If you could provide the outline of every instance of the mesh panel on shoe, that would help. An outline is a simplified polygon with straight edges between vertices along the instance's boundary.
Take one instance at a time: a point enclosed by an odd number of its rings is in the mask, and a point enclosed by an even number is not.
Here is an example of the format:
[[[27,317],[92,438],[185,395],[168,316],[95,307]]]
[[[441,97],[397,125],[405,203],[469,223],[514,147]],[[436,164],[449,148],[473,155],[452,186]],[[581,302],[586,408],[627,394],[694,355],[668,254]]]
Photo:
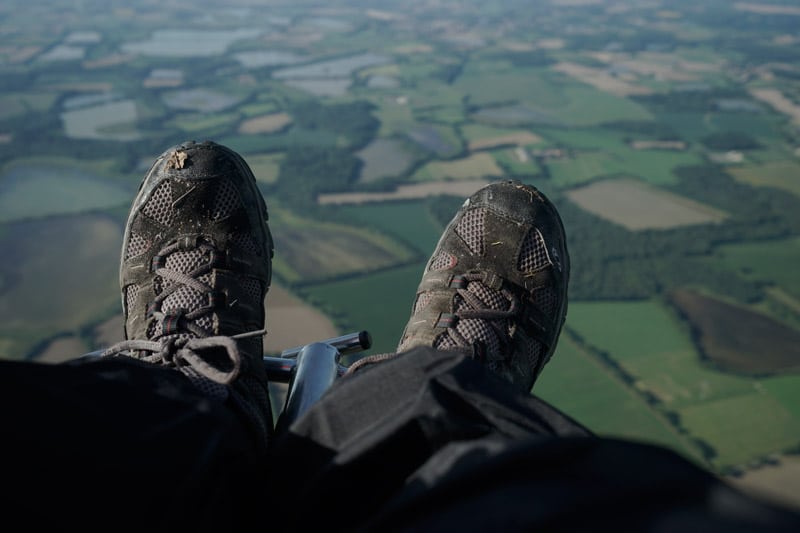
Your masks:
[[[456,265],[457,261],[456,257],[446,252],[442,252],[435,257],[431,263],[429,270],[433,270],[437,271],[450,269]]]
[[[256,244],[251,235],[244,233],[235,233],[230,236],[230,240],[233,245],[239,247],[249,253],[253,253],[254,254],[258,252]]]
[[[470,343],[477,341],[483,342],[489,354],[498,354],[502,346],[501,339],[486,319],[460,319],[454,329]],[[482,283],[472,282],[467,285],[467,291],[475,295],[484,302],[486,309],[507,310],[510,304],[508,300],[498,291],[491,289]],[[438,349],[444,349],[456,347],[457,343],[446,333],[439,336],[433,346]],[[461,296],[457,294],[454,301],[455,313],[471,308]],[[502,330],[508,331],[508,321],[504,319]]]
[[[486,212],[486,208],[477,208],[466,212],[455,228],[455,232],[464,240],[473,253],[480,255],[484,254],[484,225]]]
[[[222,180],[219,184],[215,197],[211,217],[214,221],[228,216],[241,204],[238,193],[234,185],[228,180]]]
[[[540,360],[542,355],[543,347],[541,343],[535,340],[530,340],[528,347],[527,361],[528,360],[529,367],[534,369],[538,368]]]
[[[140,289],[138,285],[132,284],[125,287],[125,291],[126,307],[125,312],[126,316],[130,309],[134,308],[136,299],[138,295]]]
[[[174,215],[174,211],[172,208],[172,190],[170,182],[165,180],[159,185],[156,188],[142,210],[142,213],[164,225],[171,225]]]
[[[128,245],[126,252],[125,259],[137,256],[143,253],[147,250],[148,244],[145,238],[140,235],[132,232],[130,235]]]
[[[414,314],[418,313],[428,305],[432,299],[432,294],[428,292],[423,292],[418,295],[416,301],[414,305]]]
[[[261,284],[258,280],[250,278],[242,278],[239,283],[240,287],[250,301],[256,303],[261,299],[262,295]]]
[[[545,267],[551,264],[547,252],[545,243],[541,234],[537,228],[532,228],[526,236],[519,255],[517,268],[523,272],[532,272]]]
[[[533,296],[533,300],[538,308],[547,316],[551,318],[555,316],[558,302],[558,297],[555,288],[549,287],[543,287],[534,291]]]

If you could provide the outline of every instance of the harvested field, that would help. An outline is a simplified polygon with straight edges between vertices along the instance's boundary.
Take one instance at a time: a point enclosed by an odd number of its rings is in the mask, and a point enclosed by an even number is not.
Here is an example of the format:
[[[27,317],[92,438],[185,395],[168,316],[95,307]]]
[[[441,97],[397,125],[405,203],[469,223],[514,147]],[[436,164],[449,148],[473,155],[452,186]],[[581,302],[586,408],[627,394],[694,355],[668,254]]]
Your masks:
[[[796,15],[800,16],[800,7],[798,7],[787,5],[767,4],[747,2],[736,2],[733,7],[738,10],[760,14],[773,15]]]
[[[120,313],[99,324],[94,330],[94,344],[98,349],[108,347],[117,342],[122,340],[124,332],[124,324],[123,315]]]
[[[727,216],[725,213],[689,199],[674,194],[635,179],[613,179],[600,181],[570,191],[566,194],[571,200],[587,211],[634,231],[649,229],[663,229],[690,225],[721,222]]]
[[[283,286],[272,284],[265,301],[266,309],[266,326],[268,333],[264,339],[264,353],[279,353],[285,349],[334,337],[340,334],[330,318],[320,311],[289,292]]]
[[[273,265],[277,274],[287,281],[292,282],[301,280],[306,281],[327,279],[355,273],[372,271],[408,261],[416,255],[414,251],[384,235],[368,229],[341,224],[324,223],[298,217],[288,212],[273,208],[271,212],[270,223],[275,242],[276,253]]]
[[[518,145],[518,146],[541,143],[544,139],[530,132],[521,132],[482,139],[469,142],[468,147],[470,151],[484,150],[501,146]]]
[[[800,124],[800,106],[796,104],[777,89],[764,88],[762,89],[753,89],[750,91],[753,96],[769,105],[777,111],[786,115],[796,124]]]
[[[268,183],[275,183],[280,173],[280,165],[284,157],[284,154],[260,154],[248,156],[247,161],[254,175],[259,182]]]
[[[740,489],[757,497],[765,498],[771,501],[800,510],[800,459],[789,456],[782,456],[777,464],[764,466],[750,471],[739,477],[730,477],[726,480]]]
[[[40,353],[35,358],[35,362],[46,363],[58,363],[76,358],[90,351],[90,349],[84,341],[78,337],[74,336],[68,336],[64,337],[60,337],[54,340]]]
[[[292,122],[292,118],[286,112],[279,112],[256,117],[243,121],[239,127],[239,133],[246,134],[254,134],[273,133],[281,130]]]
[[[784,161],[775,161],[756,166],[731,167],[728,171],[736,180],[756,186],[762,186],[778,188],[794,194],[800,197],[800,180],[797,179],[800,174],[800,164],[793,161],[786,160]]]
[[[603,69],[588,67],[574,63],[563,62],[551,67],[557,71],[566,74],[586,84],[591,85],[600,90],[619,96],[640,95],[649,94],[653,91],[646,87],[639,86],[620,79]]]
[[[477,153],[461,159],[450,161],[434,161],[427,164],[415,174],[412,179],[417,180],[473,179],[477,179],[491,177],[499,177],[503,176],[503,171],[497,164],[494,158],[489,153]]]
[[[400,185],[395,191],[385,192],[343,193],[322,194],[318,196],[318,203],[322,205],[333,204],[358,204],[374,202],[382,202],[395,200],[416,199],[439,195],[452,195],[466,198],[488,183],[488,180],[479,179],[477,180],[440,181],[435,181],[409,185]]]
[[[704,357],[724,370],[747,375],[765,375],[800,371],[800,332],[761,314],[688,290],[676,290],[671,295],[671,301],[693,326],[696,339]]]

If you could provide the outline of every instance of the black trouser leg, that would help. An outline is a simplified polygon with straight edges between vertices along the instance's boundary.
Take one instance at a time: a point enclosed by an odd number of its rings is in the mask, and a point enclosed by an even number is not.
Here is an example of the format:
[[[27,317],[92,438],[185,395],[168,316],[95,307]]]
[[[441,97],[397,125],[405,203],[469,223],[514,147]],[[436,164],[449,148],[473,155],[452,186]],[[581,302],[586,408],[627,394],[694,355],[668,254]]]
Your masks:
[[[5,487],[1,515],[7,521],[19,516],[25,529],[54,525],[67,530],[103,527],[109,530],[232,530],[250,521],[246,514],[257,509],[247,500],[263,489],[262,464],[264,450],[259,450],[233,409],[202,396],[181,373],[128,360],[104,360],[83,364],[50,365],[7,361],[0,362],[0,420],[2,431],[2,481]]]
[[[798,516],[745,497],[705,471],[668,450],[643,444],[592,436],[588,430],[543,401],[517,391],[462,353],[418,349],[340,380],[312,409],[275,441],[271,459],[272,490],[271,501],[281,501],[281,528],[303,531],[319,522],[334,530],[528,531],[553,530],[677,530],[731,531],[761,529],[772,530],[799,526]]]

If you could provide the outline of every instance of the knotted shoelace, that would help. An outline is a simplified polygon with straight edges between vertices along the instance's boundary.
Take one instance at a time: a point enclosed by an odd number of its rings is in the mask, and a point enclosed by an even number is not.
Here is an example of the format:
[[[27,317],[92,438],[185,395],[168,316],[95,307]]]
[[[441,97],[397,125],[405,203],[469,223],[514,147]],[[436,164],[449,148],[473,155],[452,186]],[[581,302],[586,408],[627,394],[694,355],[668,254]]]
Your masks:
[[[152,339],[132,339],[118,342],[101,353],[101,357],[124,355],[146,362],[175,368],[190,367],[202,376],[226,386],[236,380],[242,370],[243,360],[236,341],[247,337],[262,336],[267,332],[263,329],[231,336],[216,336],[198,324],[198,320],[214,311],[215,307],[210,296],[206,305],[198,305],[191,309],[172,309],[165,313],[161,308],[166,299],[180,289],[187,287],[202,295],[212,295],[215,289],[198,279],[213,270],[213,260],[203,262],[187,272],[167,268],[165,259],[173,253],[189,250],[202,250],[212,259],[217,252],[216,248],[205,242],[188,241],[172,243],[162,248],[154,258],[155,275],[167,282],[148,307],[148,314],[153,317]],[[219,357],[223,350],[226,357]]]
[[[232,336],[213,336],[201,338],[174,337],[157,340],[131,339],[118,342],[101,353],[100,357],[109,357],[119,355],[125,355],[146,362],[176,368],[190,366],[201,375],[220,384],[227,385],[236,380],[242,370],[242,358],[235,340],[265,334],[265,329]],[[229,365],[214,364],[208,359],[203,357],[203,353],[218,354],[224,348]]]

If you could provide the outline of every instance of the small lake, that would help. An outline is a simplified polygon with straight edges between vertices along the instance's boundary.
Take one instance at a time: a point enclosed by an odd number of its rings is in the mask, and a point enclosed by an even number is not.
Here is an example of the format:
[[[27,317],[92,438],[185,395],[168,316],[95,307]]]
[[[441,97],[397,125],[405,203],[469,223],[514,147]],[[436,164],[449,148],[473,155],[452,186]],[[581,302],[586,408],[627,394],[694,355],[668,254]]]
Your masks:
[[[212,90],[200,88],[174,91],[164,94],[163,99],[166,105],[174,109],[187,110],[194,110],[209,113],[221,111],[230,107],[238,103],[241,98]]]
[[[277,79],[297,79],[320,78],[341,78],[350,76],[355,72],[364,68],[388,64],[393,60],[389,56],[371,53],[364,53],[346,57],[316,62],[308,65],[281,69],[274,72],[273,77]]]
[[[0,222],[62,214],[77,213],[95,209],[106,208],[132,201],[132,193],[122,186],[80,169],[53,165],[23,164],[11,168],[0,177]]]
[[[300,89],[316,96],[329,97],[342,96],[346,94],[352,82],[350,78],[322,78],[320,79],[293,79],[285,81],[287,85]]]
[[[234,54],[234,58],[245,68],[255,68],[275,66],[289,65],[305,61],[305,57],[292,52],[288,52],[272,50],[256,50],[254,51],[248,51]]]
[[[437,154],[443,155],[451,152],[457,148],[449,143],[441,133],[435,128],[431,126],[419,126],[408,131],[408,136],[419,145]]]
[[[160,57],[206,57],[224,54],[230,45],[238,41],[255,38],[263,34],[264,30],[252,29],[237,29],[230,30],[158,30],[153,33],[149,40],[123,44],[121,49],[125,52]]]
[[[363,183],[373,182],[385,177],[394,177],[400,175],[408,169],[413,162],[413,158],[400,141],[393,139],[377,139],[356,154],[364,163],[358,180]]]
[[[134,100],[122,100],[94,106],[64,111],[61,115],[66,137],[77,139],[90,139],[103,140],[130,141],[139,139],[141,135],[135,131],[106,131],[110,128],[134,124],[138,116]]]
[[[314,18],[308,18],[301,21],[301,25],[311,26],[319,30],[335,32],[344,32],[349,31],[354,28],[351,23],[338,19],[323,17],[316,17]]]
[[[390,89],[399,87],[399,82],[397,78],[391,76],[379,75],[373,75],[375,76],[370,76],[367,82],[367,86],[370,88],[379,89]]]
[[[46,61],[55,61],[80,60],[84,58],[86,51],[84,47],[65,45],[57,45],[39,57],[39,60]]]

